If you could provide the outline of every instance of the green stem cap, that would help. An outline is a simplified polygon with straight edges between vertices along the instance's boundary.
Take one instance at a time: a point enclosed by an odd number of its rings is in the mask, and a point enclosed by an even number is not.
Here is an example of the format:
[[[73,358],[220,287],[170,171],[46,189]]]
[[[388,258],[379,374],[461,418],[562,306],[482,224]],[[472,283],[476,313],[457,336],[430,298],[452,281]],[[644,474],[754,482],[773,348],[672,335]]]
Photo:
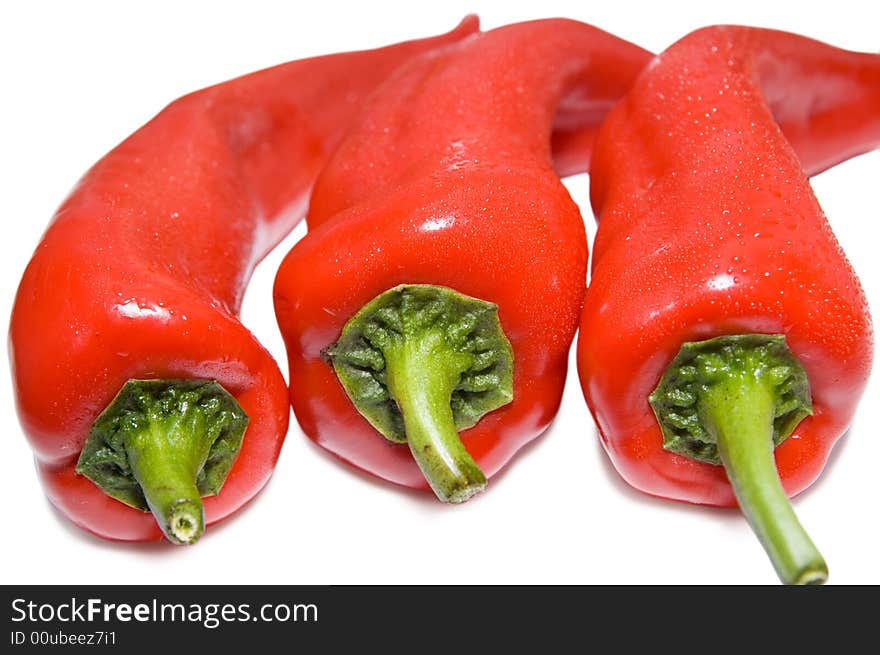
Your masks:
[[[513,356],[511,347],[502,330],[494,304],[460,294],[452,289],[430,285],[401,285],[376,296],[346,323],[339,340],[325,350],[341,383],[357,410],[386,438],[395,442],[406,442],[430,486],[441,501],[455,503],[464,501],[485,488],[486,478],[461,441],[459,431],[473,426],[487,413],[510,402],[513,397]]]
[[[112,497],[135,508],[152,512],[167,539],[178,544],[193,544],[204,531],[204,513],[201,497],[219,493],[240,448],[248,418],[236,400],[218,382],[201,380],[129,380],[95,422],[80,455],[75,471],[90,479]]]
[[[741,509],[767,552],[781,580],[787,584],[822,584],[827,578],[828,570],[823,558],[796,517],[780,481],[773,455],[774,447],[788,437],[800,421],[812,412],[808,380],[804,368],[788,348],[783,335],[744,334],[684,344],[649,399],[661,428],[665,449],[694,459],[724,466]]]

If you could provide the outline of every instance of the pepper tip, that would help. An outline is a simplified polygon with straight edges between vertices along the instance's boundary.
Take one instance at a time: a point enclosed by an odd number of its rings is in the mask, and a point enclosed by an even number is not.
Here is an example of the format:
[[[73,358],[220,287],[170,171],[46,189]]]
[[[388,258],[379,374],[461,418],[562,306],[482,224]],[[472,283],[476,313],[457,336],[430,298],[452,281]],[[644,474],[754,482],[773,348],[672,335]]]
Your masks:
[[[815,567],[811,567],[800,573],[800,574],[794,582],[794,584],[798,585],[815,586],[822,585],[828,580],[828,572],[826,567],[822,566],[817,566]]]
[[[169,511],[167,537],[174,543],[181,545],[193,545],[204,532],[203,508],[190,500],[182,500],[173,506]]]
[[[482,492],[486,489],[487,483],[486,478],[481,476],[482,480],[457,487],[449,492],[442,495],[437,494],[440,499],[445,503],[450,504],[460,504],[466,502],[474,496]]]

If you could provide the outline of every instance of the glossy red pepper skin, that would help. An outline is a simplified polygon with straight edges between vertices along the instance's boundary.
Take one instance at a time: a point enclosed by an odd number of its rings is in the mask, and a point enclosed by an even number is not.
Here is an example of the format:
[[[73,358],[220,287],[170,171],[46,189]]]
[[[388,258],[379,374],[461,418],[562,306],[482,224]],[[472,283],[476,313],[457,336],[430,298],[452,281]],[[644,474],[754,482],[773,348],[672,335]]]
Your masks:
[[[565,20],[547,20],[508,26],[478,35],[406,65],[380,90],[317,181],[307,219],[310,230],[282,262],[275,283],[276,312],[289,356],[291,401],[299,423],[310,438],[345,461],[386,480],[413,488],[429,488],[406,445],[388,442],[357,412],[321,352],[338,338],[346,321],[378,294],[399,284],[437,284],[499,305],[499,318],[514,352],[514,400],[461,433],[462,442],[487,477],[497,472],[520,448],[543,432],[558,410],[568,356],[584,292],[587,247],[581,216],[553,170],[551,134],[561,170],[586,170],[596,125],[650,57],[648,52],[587,25]]]
[[[10,353],[19,417],[36,455],[38,471],[51,502],[76,524],[102,537],[121,540],[150,540],[162,537],[153,516],[111,498],[88,479],[74,472],[77,457],[96,418],[129,378],[205,378],[218,380],[237,400],[251,419],[242,446],[220,494],[203,499],[207,524],[221,520],[251,499],[270,478],[288,427],[289,411],[285,381],[272,357],[237,318],[243,294],[254,265],[303,217],[308,193],[323,163],[370,92],[400,64],[415,55],[460,39],[478,28],[473,16],[446,35],[376,49],[291,62],[202,90],[178,99],[98,162],[61,206],[37,248],[19,286],[10,326]]]
[[[605,447],[617,470],[631,485],[647,493],[694,503],[729,506],[736,503],[724,469],[665,451],[648,398],[682,343],[737,333],[781,333],[806,369],[811,383],[814,410],[775,451],[777,469],[786,493],[794,496],[819,476],[832,446],[848,427],[872,365],[872,326],[862,289],[831,231],[806,176],[880,144],[880,56],[848,52],[792,34],[739,27],[715,27],[694,32],[654,59],[603,125],[596,143],[591,173],[593,206],[599,225],[578,345],[579,378]]]

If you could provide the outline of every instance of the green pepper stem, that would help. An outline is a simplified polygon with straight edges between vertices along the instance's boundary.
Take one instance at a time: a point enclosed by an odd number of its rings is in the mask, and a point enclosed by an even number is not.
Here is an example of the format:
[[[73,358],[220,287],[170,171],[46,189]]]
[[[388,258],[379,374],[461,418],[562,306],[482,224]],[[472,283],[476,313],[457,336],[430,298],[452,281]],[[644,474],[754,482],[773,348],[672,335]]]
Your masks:
[[[178,379],[152,380],[130,379],[96,420],[81,451],[76,470],[90,479],[108,495],[134,508],[152,512],[165,535],[175,544],[192,544],[203,534],[205,521],[201,497],[218,494],[240,448],[248,418],[233,396],[215,381]]]
[[[149,507],[163,533],[175,544],[193,544],[204,532],[204,512],[200,493],[196,484],[196,479],[201,462],[192,457],[192,444],[170,439],[153,425],[144,430],[132,435],[125,445],[131,470],[141,489]]]
[[[414,458],[440,501],[461,503],[486,487],[486,477],[463,445],[458,433],[475,425],[485,414],[513,401],[513,350],[500,324],[497,305],[436,285],[400,285],[380,293],[347,321],[338,340],[324,351],[355,408],[382,436],[396,443],[408,443]]]
[[[797,518],[782,486],[776,467],[773,452],[773,423],[776,398],[773,388],[751,376],[735,376],[705,389],[700,413],[706,427],[716,440],[720,457],[741,509],[769,556],[781,580],[786,584],[821,584],[827,579],[828,571],[825,561]]]
[[[403,416],[407,442],[416,461],[432,489],[442,502],[461,503],[484,489],[487,483],[485,476],[463,445],[457,431],[450,403],[452,393],[461,375],[462,367],[454,353],[442,352],[442,336],[429,332],[424,338],[412,340],[386,352],[386,365],[388,388]]]

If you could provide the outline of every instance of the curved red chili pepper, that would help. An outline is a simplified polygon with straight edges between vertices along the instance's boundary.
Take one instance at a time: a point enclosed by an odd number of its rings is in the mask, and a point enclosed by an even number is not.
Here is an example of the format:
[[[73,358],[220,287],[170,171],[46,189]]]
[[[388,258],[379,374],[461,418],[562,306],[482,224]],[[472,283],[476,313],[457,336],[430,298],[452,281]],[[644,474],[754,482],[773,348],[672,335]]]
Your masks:
[[[286,386],[274,360],[238,319],[242,296],[254,265],[302,218],[307,194],[325,159],[368,94],[402,62],[429,49],[460,40],[477,29],[477,19],[471,16],[449,34],[368,51],[333,55],[288,63],[202,90],[175,101],[96,164],[59,209],[24,274],[13,309],[10,331],[10,352],[20,420],[35,452],[40,476],[52,503],[78,525],[102,537],[125,540],[157,539],[162,533],[151,515],[110,497],[90,480],[74,471],[78,456],[98,416],[128,380],[135,378],[213,379],[220,382],[250,418],[249,427],[221,493],[204,499],[205,523],[214,523],[238,509],[259,491],[271,474],[287,429],[289,413]]]
[[[587,247],[580,214],[553,170],[550,141],[555,129],[556,166],[567,172],[586,169],[595,127],[651,56],[646,51],[592,27],[568,20],[546,20],[502,27],[425,56],[403,67],[385,84],[318,179],[310,206],[308,235],[291,250],[278,271],[275,288],[276,313],[289,355],[292,407],[306,435],[341,458],[381,478],[409,487],[428,488],[425,477],[407,446],[390,442],[355,407],[325,357],[330,356],[337,367],[343,328],[357,322],[362,311],[394,292],[418,305],[432,294],[419,285],[434,285],[438,307],[448,300],[440,297],[450,289],[480,300],[488,313],[493,304],[513,351],[512,402],[487,414],[462,434],[453,467],[466,464],[477,478],[493,475],[522,447],[545,429],[557,411],[565,376],[567,356],[584,292]],[[371,342],[352,374],[369,374],[381,402],[390,353],[378,353]],[[465,490],[452,487],[437,492],[445,500],[460,501],[481,487],[486,478]],[[403,412],[407,433],[385,436],[413,443],[407,410]],[[408,390],[415,394],[428,382],[409,378]],[[449,393],[435,412],[450,414]]]
[[[784,335],[791,352],[805,368],[812,394],[812,411],[775,450],[776,471],[788,495],[799,493],[819,476],[831,448],[849,424],[870,372],[873,333],[863,290],[825,220],[805,175],[880,145],[880,56],[843,51],[790,33],[737,27],[716,27],[695,31],[654,59],[600,129],[592,164],[592,203],[599,221],[590,282],[580,327],[578,359],[581,384],[609,456],[626,482],[647,493],[695,503],[730,506],[737,502],[724,468],[668,451],[648,398],[683,344],[720,336],[748,333]],[[699,399],[696,405],[701,420],[707,410]],[[678,400],[692,408],[692,394]]]

